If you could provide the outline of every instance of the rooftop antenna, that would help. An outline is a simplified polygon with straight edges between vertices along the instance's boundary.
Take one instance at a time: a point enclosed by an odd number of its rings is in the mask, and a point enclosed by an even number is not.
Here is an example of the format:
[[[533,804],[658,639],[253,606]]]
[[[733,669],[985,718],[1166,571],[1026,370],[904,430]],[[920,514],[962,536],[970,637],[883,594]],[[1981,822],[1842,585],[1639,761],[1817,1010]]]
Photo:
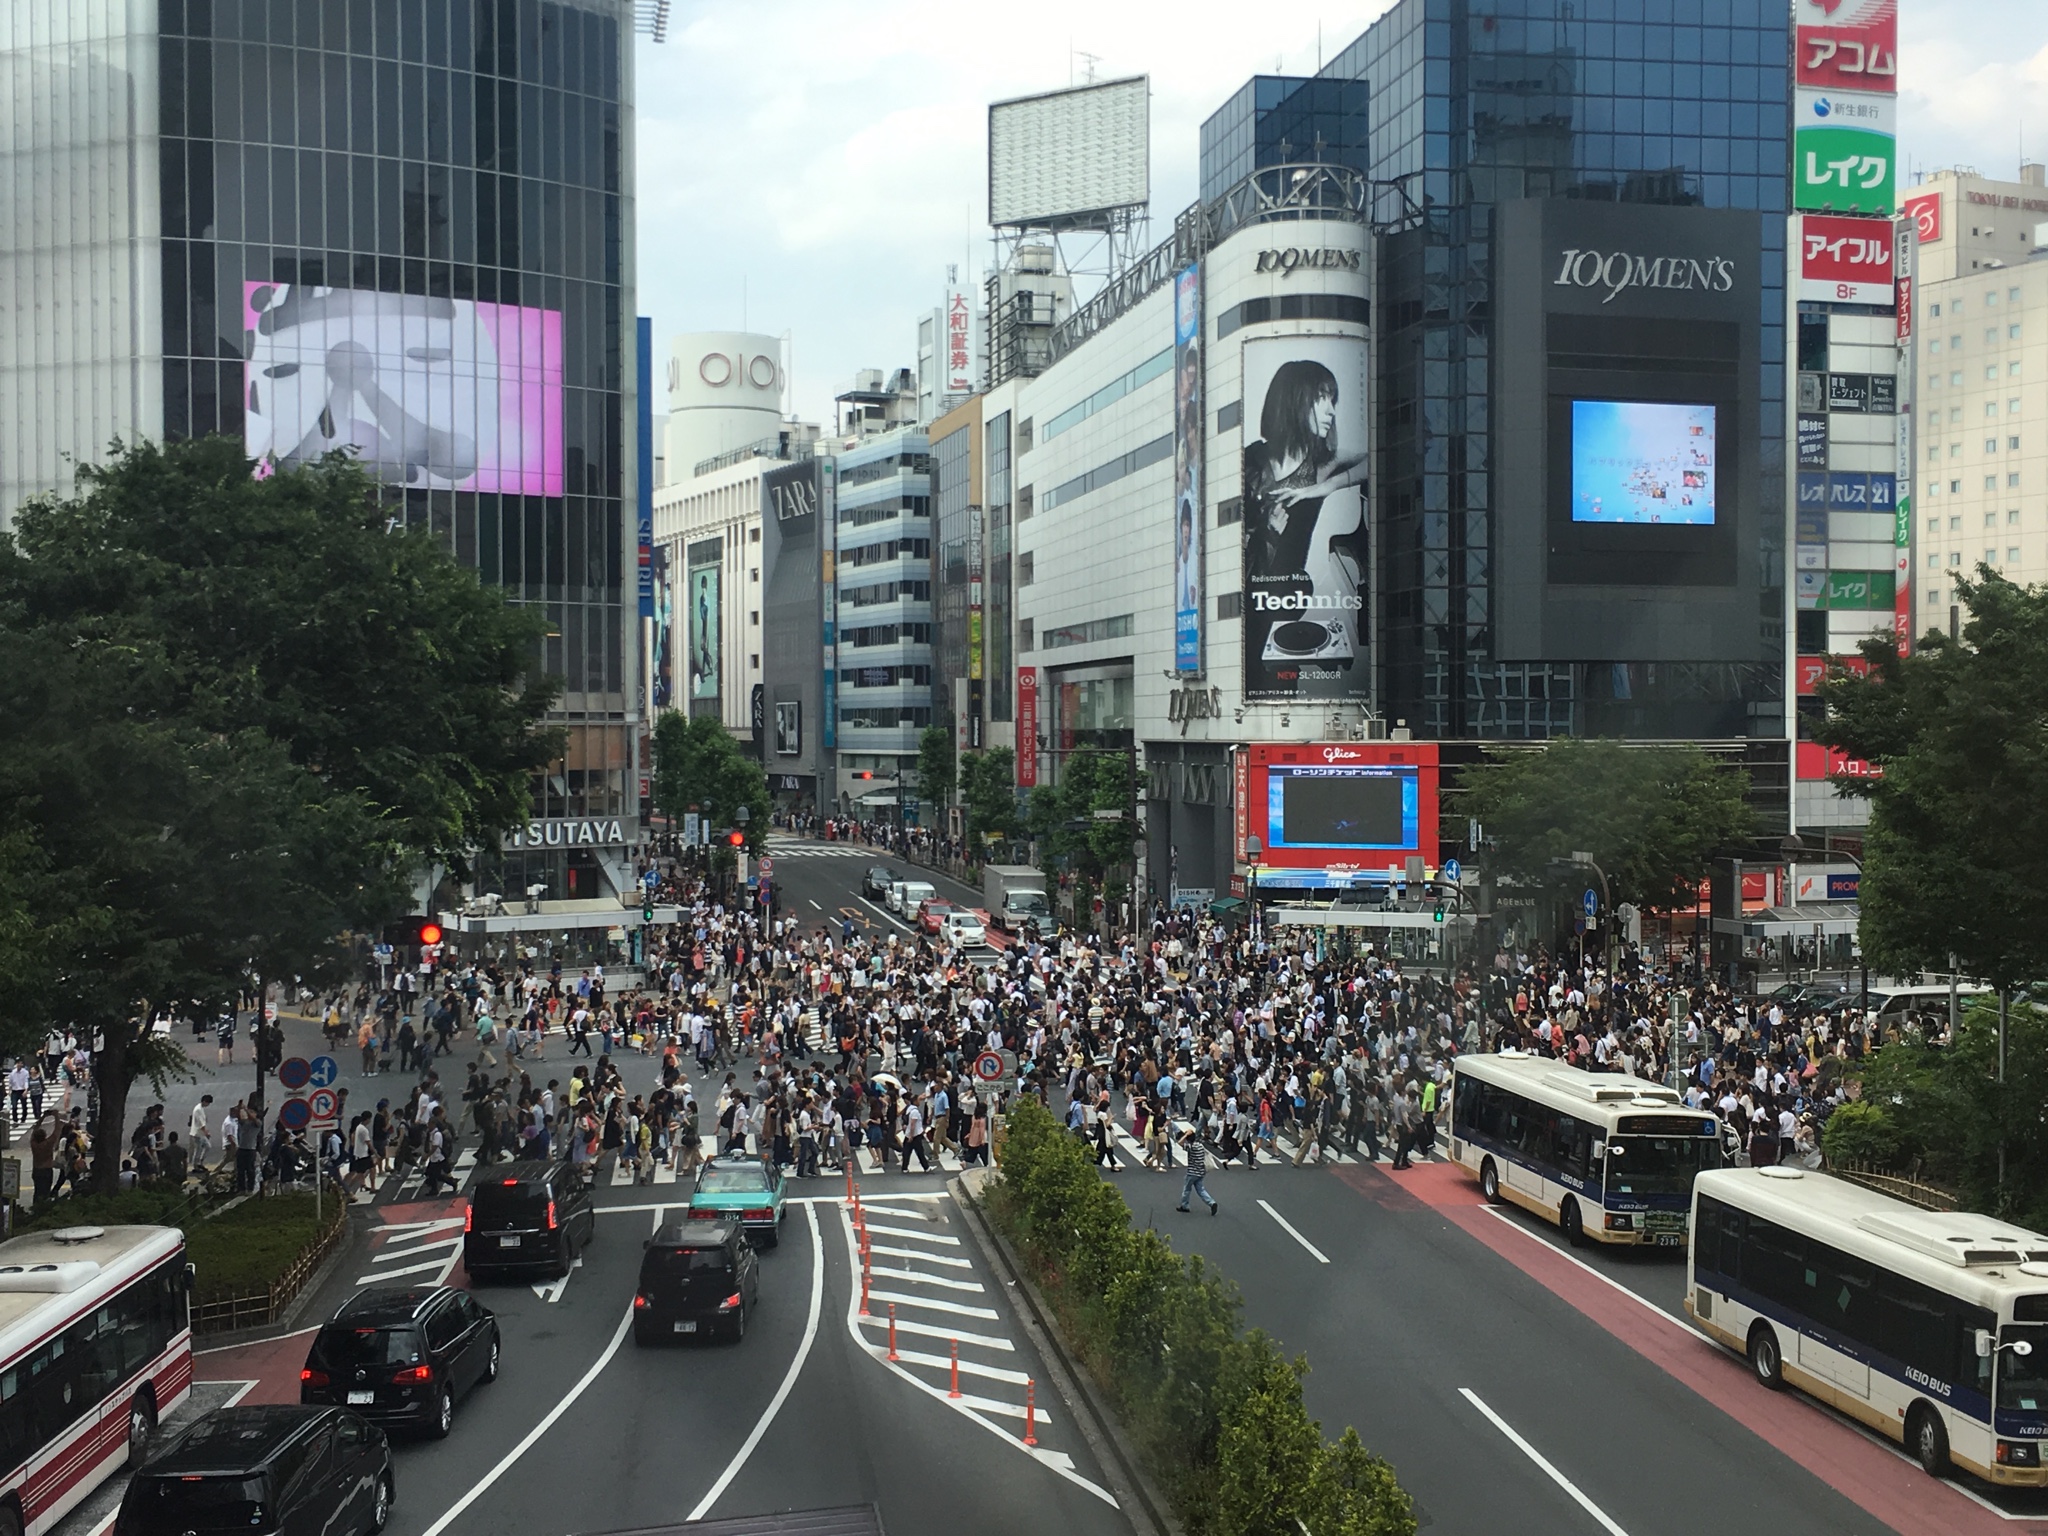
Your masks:
[[[1084,51],[1076,51],[1074,56],[1084,61],[1084,84],[1094,84],[1097,77],[1097,66],[1101,61],[1100,56]]]

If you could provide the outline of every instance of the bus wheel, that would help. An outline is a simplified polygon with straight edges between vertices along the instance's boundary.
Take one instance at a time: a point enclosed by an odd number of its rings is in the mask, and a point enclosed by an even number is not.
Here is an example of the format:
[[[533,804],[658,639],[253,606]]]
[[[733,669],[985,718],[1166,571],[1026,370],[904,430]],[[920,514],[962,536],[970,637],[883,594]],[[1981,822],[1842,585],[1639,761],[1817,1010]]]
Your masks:
[[[19,1507],[10,1499],[5,1501],[0,1501],[0,1536],[22,1536],[24,1526]]]
[[[1760,1321],[1753,1326],[1748,1340],[1747,1356],[1753,1371],[1760,1383],[1773,1390],[1781,1389],[1784,1385],[1781,1350],[1775,1331],[1770,1324]]]
[[[1574,1247],[1584,1246],[1585,1240],[1581,1213],[1575,1200],[1567,1198],[1560,1207],[1560,1226],[1569,1244]]]
[[[131,1402],[128,1415],[128,1445],[130,1465],[138,1465],[145,1453],[158,1421],[155,1403],[150,1393],[146,1390],[137,1393]]]
[[[1915,1407],[1909,1414],[1907,1429],[1907,1441],[1913,1455],[1928,1475],[1937,1478],[1945,1476],[1950,1466],[1949,1440],[1940,1415],[1924,1403]]]
[[[1483,1160],[1480,1172],[1480,1184],[1484,1197],[1490,1204],[1501,1204],[1497,1167],[1490,1157]]]

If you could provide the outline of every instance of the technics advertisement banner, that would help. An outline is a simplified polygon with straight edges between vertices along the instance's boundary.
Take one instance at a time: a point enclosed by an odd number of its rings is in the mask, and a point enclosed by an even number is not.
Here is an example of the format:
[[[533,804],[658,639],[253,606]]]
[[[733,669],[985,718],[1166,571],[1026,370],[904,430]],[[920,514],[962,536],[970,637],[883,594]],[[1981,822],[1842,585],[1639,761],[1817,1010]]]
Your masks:
[[[1252,338],[1243,345],[1244,455],[1244,691],[1246,699],[1268,701],[1365,701],[1371,689],[1366,620],[1368,553],[1366,425],[1367,344],[1361,339],[1330,336]]]

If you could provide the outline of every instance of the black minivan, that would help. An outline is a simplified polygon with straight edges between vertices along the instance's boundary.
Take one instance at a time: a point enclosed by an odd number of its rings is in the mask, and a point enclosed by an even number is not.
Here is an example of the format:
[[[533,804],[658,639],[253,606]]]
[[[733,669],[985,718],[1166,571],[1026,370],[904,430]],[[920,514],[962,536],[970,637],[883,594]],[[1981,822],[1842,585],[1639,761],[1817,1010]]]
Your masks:
[[[427,1288],[370,1287],[356,1293],[316,1335],[301,1374],[301,1403],[339,1405],[377,1422],[416,1428],[437,1439],[450,1432],[456,1402],[474,1385],[497,1379],[502,1344],[496,1317],[465,1291],[442,1286]]]
[[[150,1453],[129,1481],[114,1527],[115,1536],[211,1536],[254,1531],[313,1532],[379,1532],[385,1528],[395,1495],[391,1451],[384,1432],[352,1412],[326,1407],[266,1405],[219,1408],[206,1414]]]
[[[465,1215],[463,1256],[465,1269],[472,1278],[541,1267],[557,1275],[567,1275],[580,1251],[595,1237],[595,1207],[588,1179],[566,1163],[527,1159],[484,1171],[472,1189]]]
[[[723,1330],[735,1340],[743,1339],[750,1311],[757,1304],[760,1260],[738,1220],[670,1223],[661,1227],[645,1246],[634,1306],[634,1338],[642,1346]]]

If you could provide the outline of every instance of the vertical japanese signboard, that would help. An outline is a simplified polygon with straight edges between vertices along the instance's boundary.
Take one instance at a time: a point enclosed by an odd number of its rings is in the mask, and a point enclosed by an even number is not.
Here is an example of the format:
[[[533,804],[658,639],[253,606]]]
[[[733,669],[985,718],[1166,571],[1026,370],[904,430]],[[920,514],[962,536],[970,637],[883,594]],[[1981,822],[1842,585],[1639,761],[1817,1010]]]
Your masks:
[[[945,356],[944,361],[945,393],[959,395],[972,394],[972,308],[968,294],[959,288],[948,288],[946,300]]]
[[[1174,511],[1175,671],[1181,674],[1199,673],[1202,668],[1203,533],[1202,445],[1204,428],[1201,270],[1198,262],[1183,269],[1174,279],[1175,481]]]
[[[1797,0],[1795,14],[1794,209],[1801,211],[1889,215],[1895,207],[1897,0]]]
[[[1016,783],[1019,788],[1034,788],[1038,782],[1037,740],[1038,730],[1039,674],[1036,666],[1020,666],[1017,671],[1016,688]]]

